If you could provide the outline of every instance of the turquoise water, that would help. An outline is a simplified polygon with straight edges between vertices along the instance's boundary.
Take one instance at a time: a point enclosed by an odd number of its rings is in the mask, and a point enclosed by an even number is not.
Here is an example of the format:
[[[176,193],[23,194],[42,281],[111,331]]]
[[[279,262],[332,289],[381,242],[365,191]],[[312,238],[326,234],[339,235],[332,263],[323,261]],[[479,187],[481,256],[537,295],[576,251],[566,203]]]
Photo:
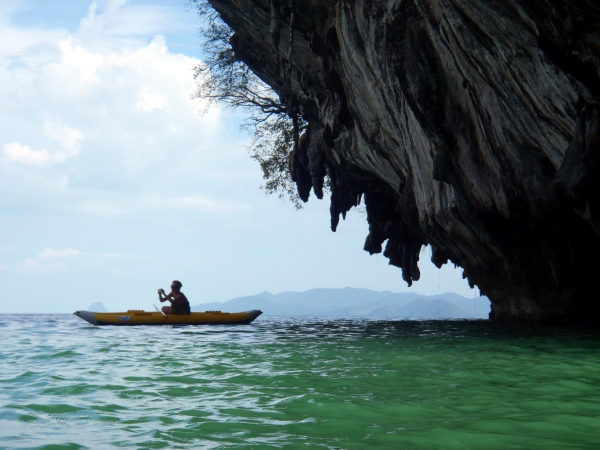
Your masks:
[[[418,322],[309,318],[261,317],[251,326],[179,327],[94,327],[71,315],[0,315],[0,448],[305,448],[352,449],[377,448],[428,449],[444,448],[497,449],[531,449],[600,448],[600,332],[591,330],[500,328],[483,321],[432,321]]]

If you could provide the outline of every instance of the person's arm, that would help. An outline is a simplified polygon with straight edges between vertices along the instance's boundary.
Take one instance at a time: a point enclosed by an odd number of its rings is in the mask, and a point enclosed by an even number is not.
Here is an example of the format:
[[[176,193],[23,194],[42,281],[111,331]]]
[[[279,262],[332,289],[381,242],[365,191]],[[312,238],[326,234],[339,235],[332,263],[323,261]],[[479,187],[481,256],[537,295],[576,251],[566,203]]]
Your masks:
[[[168,300],[171,301],[173,301],[170,299],[173,299],[173,294],[172,292],[167,295],[165,293],[164,289],[160,288],[161,289],[158,289],[159,300],[161,303]]]

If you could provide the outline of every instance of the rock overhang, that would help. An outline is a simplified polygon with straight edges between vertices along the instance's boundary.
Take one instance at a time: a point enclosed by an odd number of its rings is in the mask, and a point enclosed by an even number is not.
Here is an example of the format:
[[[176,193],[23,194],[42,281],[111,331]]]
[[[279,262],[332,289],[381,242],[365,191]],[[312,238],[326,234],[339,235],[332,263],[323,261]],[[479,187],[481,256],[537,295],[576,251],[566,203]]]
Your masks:
[[[237,56],[277,93],[292,114],[300,114],[309,124],[290,157],[290,170],[302,199],[307,200],[312,189],[321,198],[324,175],[329,174],[331,189],[331,225],[334,230],[347,211],[364,200],[370,230],[363,248],[371,253],[382,253],[401,270],[408,284],[419,278],[418,262],[422,245],[432,245],[432,260],[438,267],[450,261],[464,268],[466,278],[492,300],[494,321],[508,323],[599,323],[600,305],[595,300],[596,255],[600,249],[600,124],[599,120],[600,86],[600,9],[587,1],[447,0],[345,1],[289,0],[209,0],[235,34],[231,42]]]

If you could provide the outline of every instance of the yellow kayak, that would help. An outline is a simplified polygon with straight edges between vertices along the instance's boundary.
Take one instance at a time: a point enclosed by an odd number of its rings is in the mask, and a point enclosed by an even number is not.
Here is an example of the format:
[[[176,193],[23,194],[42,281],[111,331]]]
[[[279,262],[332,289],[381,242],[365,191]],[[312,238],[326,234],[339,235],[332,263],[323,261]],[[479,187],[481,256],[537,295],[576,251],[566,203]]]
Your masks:
[[[113,312],[109,313],[85,311],[77,311],[73,313],[91,324],[100,326],[109,325],[126,326],[149,325],[199,325],[238,324],[249,324],[263,313],[259,310],[254,310],[245,312],[229,313],[218,311],[195,312],[185,315],[165,315],[160,312],[148,312],[141,310],[129,310],[126,312]]]

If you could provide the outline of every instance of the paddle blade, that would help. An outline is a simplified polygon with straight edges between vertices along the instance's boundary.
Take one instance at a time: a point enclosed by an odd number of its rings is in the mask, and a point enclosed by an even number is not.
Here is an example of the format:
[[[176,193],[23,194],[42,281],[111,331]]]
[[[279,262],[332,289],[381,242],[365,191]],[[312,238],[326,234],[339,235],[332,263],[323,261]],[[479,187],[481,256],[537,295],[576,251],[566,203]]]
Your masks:
[[[168,320],[168,316],[160,309],[155,305],[152,305],[155,307],[156,311],[160,313]]]

